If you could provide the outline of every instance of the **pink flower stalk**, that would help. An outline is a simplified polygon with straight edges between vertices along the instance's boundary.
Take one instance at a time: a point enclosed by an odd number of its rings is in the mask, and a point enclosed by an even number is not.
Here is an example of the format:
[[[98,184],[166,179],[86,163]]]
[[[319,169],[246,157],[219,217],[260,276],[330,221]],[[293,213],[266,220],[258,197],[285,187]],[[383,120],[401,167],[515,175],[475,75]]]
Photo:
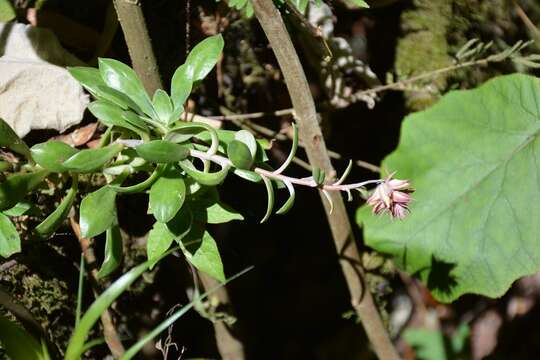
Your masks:
[[[374,214],[380,214],[389,213],[394,218],[403,219],[409,212],[409,205],[413,199],[409,194],[415,191],[410,186],[410,182],[407,180],[401,180],[392,178],[395,173],[391,173],[384,181],[378,185],[373,193],[367,200],[368,205],[373,206],[372,210]]]

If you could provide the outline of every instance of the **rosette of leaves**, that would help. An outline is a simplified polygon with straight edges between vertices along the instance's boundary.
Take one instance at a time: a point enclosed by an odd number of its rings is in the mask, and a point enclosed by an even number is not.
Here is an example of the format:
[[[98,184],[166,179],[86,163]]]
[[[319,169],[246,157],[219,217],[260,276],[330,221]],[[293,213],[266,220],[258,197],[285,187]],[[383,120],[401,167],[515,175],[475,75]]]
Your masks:
[[[116,206],[117,197],[137,193],[149,193],[148,213],[153,215],[156,221],[148,235],[147,253],[151,266],[176,242],[188,261],[198,269],[221,281],[225,279],[221,260],[215,240],[206,230],[206,225],[244,219],[242,215],[221,202],[216,188],[231,172],[249,181],[264,182],[268,191],[269,205],[264,220],[270,215],[273,205],[273,182],[255,172],[256,168],[269,168],[264,150],[267,143],[256,139],[250,132],[243,130],[237,132],[215,129],[206,123],[184,121],[184,104],[191,91],[213,68],[221,55],[224,40],[218,35],[206,39],[193,48],[185,63],[178,68],[173,76],[170,95],[159,88],[151,98],[146,92],[141,81],[130,67],[114,59],[99,59],[99,68],[73,67],[68,70],[96,99],[87,108],[107,129],[98,148],[79,150],[59,141],[50,141],[28,148],[5,123],[0,123],[4,136],[0,144],[28,158],[27,171],[11,175],[0,186],[0,243],[0,256],[7,257],[21,250],[19,235],[9,217],[22,214],[16,211],[27,197],[50,173],[63,173],[71,178],[71,186],[58,207],[33,230],[37,236],[49,237],[67,217],[78,192],[78,175],[88,173],[103,173],[107,180],[106,185],[84,196],[80,205],[80,218],[81,236],[88,238],[106,233],[104,261],[99,273],[100,277],[108,276],[118,267],[122,258],[122,240],[119,228]],[[289,189],[291,198],[277,213],[285,213],[292,205],[295,194],[291,184],[281,184]],[[135,173],[147,174],[146,180],[133,184],[130,178]],[[298,141],[296,132],[292,154],[279,172],[283,171],[292,159]]]

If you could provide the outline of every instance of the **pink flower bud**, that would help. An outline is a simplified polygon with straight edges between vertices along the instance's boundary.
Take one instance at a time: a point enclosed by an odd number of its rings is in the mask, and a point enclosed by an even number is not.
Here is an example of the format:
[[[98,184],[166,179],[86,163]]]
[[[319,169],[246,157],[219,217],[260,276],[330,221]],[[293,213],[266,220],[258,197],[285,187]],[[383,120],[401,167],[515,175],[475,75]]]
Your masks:
[[[382,182],[378,185],[371,196],[367,200],[368,205],[373,207],[372,211],[376,214],[380,214],[389,213],[393,218],[404,219],[409,212],[409,205],[413,199],[409,194],[415,191],[410,186],[410,182],[407,180],[392,179],[394,173],[392,173]]]

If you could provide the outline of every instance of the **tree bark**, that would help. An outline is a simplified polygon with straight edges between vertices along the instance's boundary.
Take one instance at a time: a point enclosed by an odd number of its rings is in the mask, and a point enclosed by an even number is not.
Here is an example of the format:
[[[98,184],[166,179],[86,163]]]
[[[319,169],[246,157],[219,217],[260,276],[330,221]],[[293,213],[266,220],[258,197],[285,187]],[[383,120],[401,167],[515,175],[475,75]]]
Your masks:
[[[272,0],[253,0],[255,13],[272,47],[286,82],[293,106],[295,117],[298,123],[301,138],[305,146],[309,161],[312,166],[324,170],[326,174],[335,174],[317,118],[315,106],[305,74],[280,13],[275,6]],[[352,306],[361,320],[363,325],[377,355],[381,359],[400,359],[390,339],[387,331],[381,319],[370,292],[366,289],[364,271],[361,265],[361,258],[352,231],[351,226],[341,194],[337,192],[331,192],[330,195],[334,205],[333,211],[330,215],[330,207],[324,196],[320,193],[325,209],[344,276],[350,293]]]

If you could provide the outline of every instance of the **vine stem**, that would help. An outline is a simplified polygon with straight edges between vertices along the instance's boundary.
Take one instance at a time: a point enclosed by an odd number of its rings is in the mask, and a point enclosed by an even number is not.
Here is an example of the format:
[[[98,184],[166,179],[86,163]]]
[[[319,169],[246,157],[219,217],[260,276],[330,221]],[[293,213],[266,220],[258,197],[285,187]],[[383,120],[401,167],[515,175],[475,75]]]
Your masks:
[[[254,168],[253,171],[258,174],[267,178],[281,181],[303,186],[317,188],[328,191],[345,191],[345,192],[363,187],[370,184],[378,184],[384,181],[380,179],[372,180],[368,180],[363,182],[348,184],[341,184],[337,182],[323,185],[318,185],[312,176],[304,178],[296,178],[287,176],[277,172],[259,168]],[[224,168],[228,168],[233,167],[232,162],[227,158],[216,154],[212,155],[198,150],[190,149],[190,156],[203,160],[209,160],[218,164]],[[117,141],[121,144],[128,144],[124,141]],[[129,144],[132,146],[135,144],[131,143]]]
[[[286,28],[281,15],[272,0],[252,0],[255,14],[265,33],[273,50],[282,71],[291,99],[302,139],[304,143],[309,160],[312,166],[320,168],[328,174],[336,174],[331,164],[322,133],[318,123],[314,101],[304,71]],[[320,193],[323,202],[344,276],[350,292],[352,306],[360,319],[378,357],[383,360],[391,360],[400,358],[390,339],[371,294],[365,287],[365,275],[361,263],[361,259],[342,197],[336,192],[330,192],[329,196],[334,204],[334,211],[330,214],[330,205],[323,198],[324,194]]]

